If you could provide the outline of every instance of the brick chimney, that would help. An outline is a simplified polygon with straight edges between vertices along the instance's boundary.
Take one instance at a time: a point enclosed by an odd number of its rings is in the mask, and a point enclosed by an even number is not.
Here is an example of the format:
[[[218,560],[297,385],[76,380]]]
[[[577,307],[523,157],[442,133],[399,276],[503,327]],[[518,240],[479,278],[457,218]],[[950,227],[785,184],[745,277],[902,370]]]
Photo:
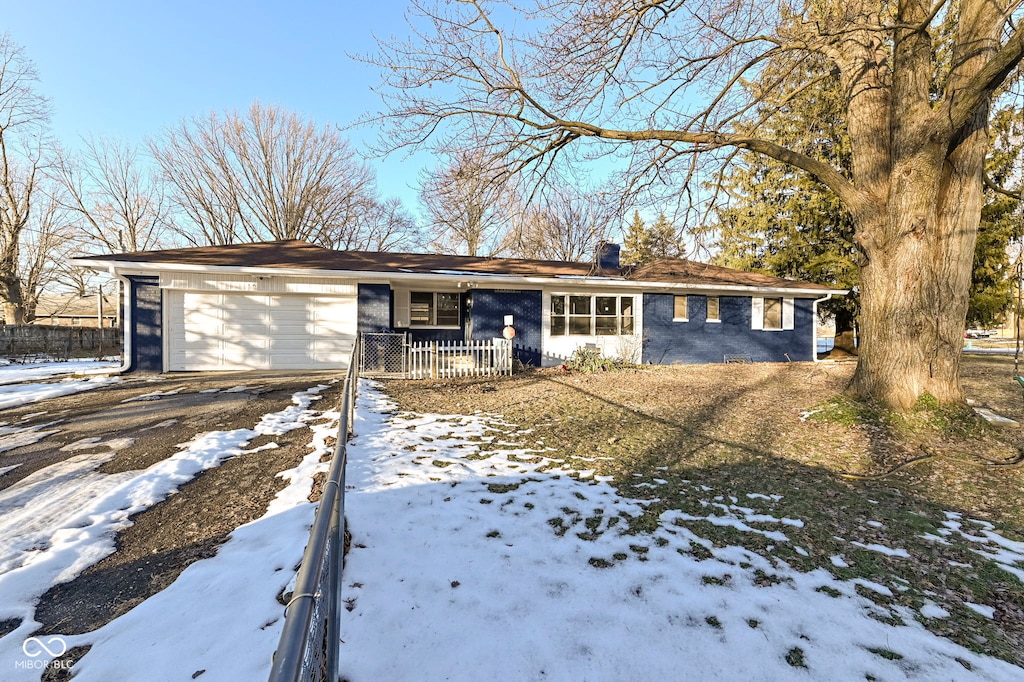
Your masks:
[[[602,242],[598,244],[597,255],[597,264],[599,269],[604,270],[620,270],[620,245],[609,242]]]

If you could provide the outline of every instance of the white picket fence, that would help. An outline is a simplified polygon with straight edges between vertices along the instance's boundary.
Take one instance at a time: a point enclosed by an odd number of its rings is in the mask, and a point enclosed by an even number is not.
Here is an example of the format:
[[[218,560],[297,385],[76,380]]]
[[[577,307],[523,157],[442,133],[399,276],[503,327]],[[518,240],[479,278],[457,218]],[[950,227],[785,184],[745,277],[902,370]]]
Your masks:
[[[474,376],[508,375],[512,373],[512,342],[504,339],[493,339],[488,341],[413,342],[409,344],[409,361],[407,367],[407,377],[413,379],[465,377]]]

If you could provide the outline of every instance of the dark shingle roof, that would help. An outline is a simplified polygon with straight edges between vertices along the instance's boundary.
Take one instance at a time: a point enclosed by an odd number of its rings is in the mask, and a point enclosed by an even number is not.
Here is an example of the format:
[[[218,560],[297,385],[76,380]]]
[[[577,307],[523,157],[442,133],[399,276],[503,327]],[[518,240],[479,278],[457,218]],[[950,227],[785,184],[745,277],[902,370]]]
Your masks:
[[[81,260],[128,263],[151,263],[230,267],[287,268],[384,273],[454,274],[458,273],[528,277],[605,277],[638,281],[693,284],[703,286],[740,286],[835,291],[832,287],[758,274],[681,259],[663,259],[634,269],[600,270],[590,263],[462,256],[438,254],[421,254],[330,250],[298,240],[197,247],[133,253],[86,256]]]

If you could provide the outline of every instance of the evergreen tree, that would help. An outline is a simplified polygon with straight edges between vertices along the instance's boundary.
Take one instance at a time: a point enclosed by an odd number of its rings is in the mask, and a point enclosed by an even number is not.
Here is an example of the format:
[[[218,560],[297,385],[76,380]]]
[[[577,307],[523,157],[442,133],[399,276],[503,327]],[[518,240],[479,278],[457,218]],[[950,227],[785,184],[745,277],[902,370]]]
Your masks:
[[[624,239],[624,251],[622,259],[623,264],[637,266],[645,264],[665,257],[678,257],[682,251],[678,232],[662,212],[652,226],[647,227],[637,211],[635,211],[632,221],[627,229]]]
[[[972,273],[972,287],[967,316],[967,327],[994,327],[1004,322],[1007,312],[1014,303],[1014,271],[1007,245],[1021,240],[1024,231],[1019,200],[1020,186],[1020,163],[1024,141],[1024,113],[1004,106],[993,117],[991,126],[993,138],[993,145],[986,162],[986,170],[993,186],[988,189],[980,223]],[[1017,197],[1008,196],[993,187],[1010,188]]]
[[[818,308],[822,316],[834,316],[836,327],[836,347],[855,354],[855,325],[859,310],[857,259],[853,221],[835,193],[811,176],[761,155],[748,154],[743,156],[737,171],[723,184],[731,199],[729,207],[718,210],[718,264],[836,286],[851,290],[847,296],[825,302]],[[762,135],[805,153],[814,153],[841,172],[846,172],[851,162],[849,138],[843,116],[843,101],[834,78],[826,84],[792,100],[786,115],[760,130]],[[776,65],[767,68],[763,77],[769,80],[782,77],[790,78],[795,85],[823,77],[820,63],[797,73],[780,74]]]

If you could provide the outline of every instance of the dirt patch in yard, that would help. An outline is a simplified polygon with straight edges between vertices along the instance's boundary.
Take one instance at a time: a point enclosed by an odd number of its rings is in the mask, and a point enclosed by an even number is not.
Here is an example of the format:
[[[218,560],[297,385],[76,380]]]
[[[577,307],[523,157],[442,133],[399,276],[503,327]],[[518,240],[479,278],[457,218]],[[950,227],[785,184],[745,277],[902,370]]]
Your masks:
[[[1024,583],[981,551],[995,548],[983,535],[993,529],[1011,541],[1024,542],[1024,465],[1010,465],[1024,450],[1024,428],[994,428],[970,412],[924,404],[913,413],[898,417],[842,396],[855,363],[812,363],[654,367],[588,374],[569,373],[559,369],[534,370],[514,377],[387,383],[385,388],[403,410],[442,414],[495,413],[529,431],[525,445],[551,447],[574,468],[610,477],[623,496],[651,501],[642,515],[625,520],[633,533],[655,532],[665,511],[677,510],[694,519],[691,530],[718,546],[738,545],[801,570],[825,569],[841,580],[861,579],[890,586],[891,596],[864,592],[894,624],[932,602],[952,613],[949,619],[927,619],[926,627],[968,648],[1024,666]],[[963,361],[963,382],[969,399],[1024,424],[1024,396],[1012,376],[1012,357],[968,357]],[[801,523],[785,529],[789,544],[700,519],[745,507]],[[971,604],[996,605],[994,618],[981,618]],[[574,518],[551,520],[563,532],[577,532]]]

